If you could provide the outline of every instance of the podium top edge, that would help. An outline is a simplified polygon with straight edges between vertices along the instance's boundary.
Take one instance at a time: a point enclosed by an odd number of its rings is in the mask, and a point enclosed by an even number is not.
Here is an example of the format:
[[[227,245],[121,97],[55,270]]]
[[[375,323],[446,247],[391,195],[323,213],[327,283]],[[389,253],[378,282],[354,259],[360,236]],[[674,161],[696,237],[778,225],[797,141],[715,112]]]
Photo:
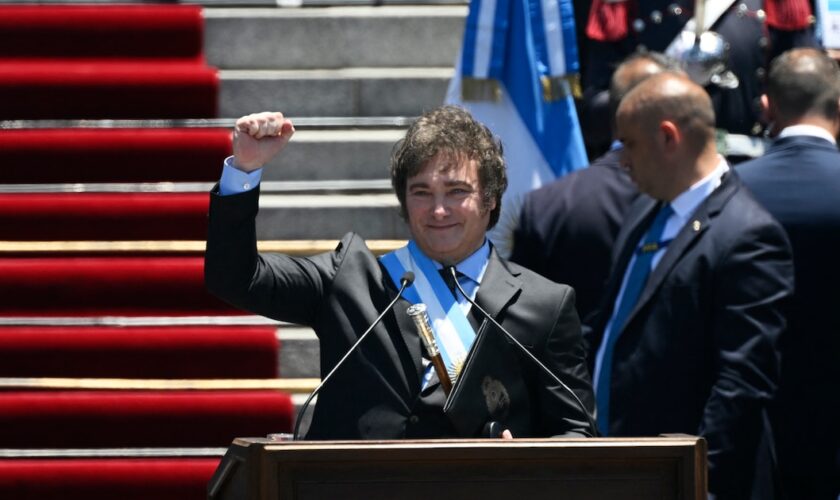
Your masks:
[[[437,449],[474,447],[570,447],[578,448],[608,446],[617,447],[675,446],[679,447],[696,445],[705,439],[701,437],[692,435],[678,435],[672,434],[653,437],[592,438],[576,437],[536,438],[522,438],[510,440],[492,439],[439,439],[417,440],[346,440],[324,441],[279,441],[266,438],[235,438],[233,445],[248,447],[254,445],[269,448],[320,448],[336,450],[363,447],[370,449],[379,448],[422,448]]]

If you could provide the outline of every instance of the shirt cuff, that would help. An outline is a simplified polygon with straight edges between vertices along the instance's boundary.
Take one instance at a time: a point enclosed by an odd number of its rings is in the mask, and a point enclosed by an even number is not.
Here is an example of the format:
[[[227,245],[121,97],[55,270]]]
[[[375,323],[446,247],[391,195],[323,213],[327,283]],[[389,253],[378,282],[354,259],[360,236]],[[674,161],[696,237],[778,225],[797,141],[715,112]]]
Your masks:
[[[233,162],[234,156],[230,156],[225,159],[222,174],[219,183],[219,194],[223,196],[238,194],[251,190],[259,185],[261,178],[262,168],[257,169],[249,173],[247,173],[234,167]]]

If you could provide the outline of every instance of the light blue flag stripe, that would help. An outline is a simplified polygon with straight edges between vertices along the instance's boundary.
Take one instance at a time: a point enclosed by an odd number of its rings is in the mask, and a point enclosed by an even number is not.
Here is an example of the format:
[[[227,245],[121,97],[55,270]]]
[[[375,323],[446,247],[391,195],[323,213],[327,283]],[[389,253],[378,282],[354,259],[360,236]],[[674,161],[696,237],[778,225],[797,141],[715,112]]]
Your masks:
[[[493,41],[495,37],[494,28],[495,28],[494,17],[496,5],[495,0],[480,0],[477,19],[477,25],[474,52],[475,52],[475,59],[473,64],[474,78],[488,78],[490,74],[493,63]]]
[[[496,5],[492,21],[494,26],[493,33],[492,47],[493,58],[488,76],[497,80],[501,79],[503,75],[507,45],[507,38],[509,30],[509,13],[511,0],[494,0]]]
[[[478,37],[479,24],[478,19],[481,8],[482,0],[474,0],[470,6],[467,18],[465,23],[464,38],[461,61],[462,73],[466,76],[472,77],[475,73],[476,41]]]
[[[464,45],[462,52],[462,74],[467,77],[479,79],[500,79],[504,66],[504,62],[508,27],[507,14],[509,0],[475,0],[470,7],[465,26]]]
[[[563,40],[563,46],[565,53],[565,74],[571,74],[578,73],[580,68],[579,63],[579,56],[577,44],[576,31],[573,2],[570,0],[559,0],[560,10],[560,18],[562,26]]]
[[[536,32],[534,37],[540,49],[541,57],[548,69],[547,74],[554,77],[574,74],[579,70],[579,66],[573,7],[569,0],[532,0],[536,3],[540,3],[538,11],[536,5],[532,8],[532,12],[539,12],[540,21],[534,20],[535,31],[540,25],[543,32]]]
[[[566,74],[566,56],[562,28],[560,10],[560,3],[556,0],[538,0],[538,4],[541,8],[540,12],[542,20],[542,44],[538,42],[536,43],[543,46],[543,50],[539,51],[547,64],[547,74],[554,76],[561,76]],[[534,39],[540,39],[536,35]]]

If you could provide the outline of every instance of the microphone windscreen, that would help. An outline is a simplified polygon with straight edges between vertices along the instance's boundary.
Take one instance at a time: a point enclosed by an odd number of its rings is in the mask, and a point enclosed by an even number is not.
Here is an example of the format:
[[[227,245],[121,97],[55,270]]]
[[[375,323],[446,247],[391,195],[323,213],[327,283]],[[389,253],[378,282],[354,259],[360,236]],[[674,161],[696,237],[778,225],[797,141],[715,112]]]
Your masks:
[[[412,285],[411,284],[415,281],[415,277],[414,273],[410,271],[406,271],[402,276],[401,279],[401,283],[402,283],[406,286]]]

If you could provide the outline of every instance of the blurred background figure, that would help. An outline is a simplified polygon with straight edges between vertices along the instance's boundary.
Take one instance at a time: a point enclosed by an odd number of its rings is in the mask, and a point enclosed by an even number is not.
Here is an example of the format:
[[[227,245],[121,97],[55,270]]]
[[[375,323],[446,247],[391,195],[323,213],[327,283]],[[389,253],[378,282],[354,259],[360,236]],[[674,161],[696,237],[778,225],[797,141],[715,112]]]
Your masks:
[[[696,83],[703,85],[712,98],[716,114],[716,128],[733,136],[728,139],[721,137],[720,142],[727,147],[727,155],[738,160],[761,153],[760,144],[748,138],[762,134],[763,126],[760,122],[760,97],[763,91],[767,64],[776,55],[792,47],[818,46],[814,34],[814,10],[809,0],[594,0],[585,30],[588,43],[583,75],[584,93],[582,120],[588,151],[595,156],[609,147],[610,139],[603,124],[608,122],[607,89],[610,76],[619,62],[636,50],[662,51],[686,61],[689,72]],[[702,33],[700,46],[694,47],[695,34]],[[704,71],[691,71],[699,66],[703,66]]]
[[[836,140],[840,130],[840,71],[836,62],[820,51],[812,49],[794,49],[779,56],[771,66],[765,103],[771,121],[779,136],[763,157],[740,165],[737,170],[757,199],[782,223],[790,238],[794,253],[796,286],[787,329],[780,342],[782,357],[780,388],[771,410],[784,491],[789,499],[836,499],[840,493],[840,425],[840,362],[840,318],[836,313],[840,295],[836,287],[826,285],[840,282],[840,261],[836,258],[840,240],[840,161]]]
[[[614,140],[610,149],[587,168],[570,174],[528,194],[524,201],[518,226],[514,234],[514,242],[511,260],[527,267],[556,282],[570,285],[577,291],[577,311],[584,320],[599,303],[608,274],[613,244],[627,210],[638,195],[638,191],[619,161],[623,147],[620,141]],[[676,62],[658,53],[635,54],[620,65],[612,76],[610,90],[611,129],[615,135],[615,112],[622,97],[637,84],[648,77],[666,70],[677,70]]]

